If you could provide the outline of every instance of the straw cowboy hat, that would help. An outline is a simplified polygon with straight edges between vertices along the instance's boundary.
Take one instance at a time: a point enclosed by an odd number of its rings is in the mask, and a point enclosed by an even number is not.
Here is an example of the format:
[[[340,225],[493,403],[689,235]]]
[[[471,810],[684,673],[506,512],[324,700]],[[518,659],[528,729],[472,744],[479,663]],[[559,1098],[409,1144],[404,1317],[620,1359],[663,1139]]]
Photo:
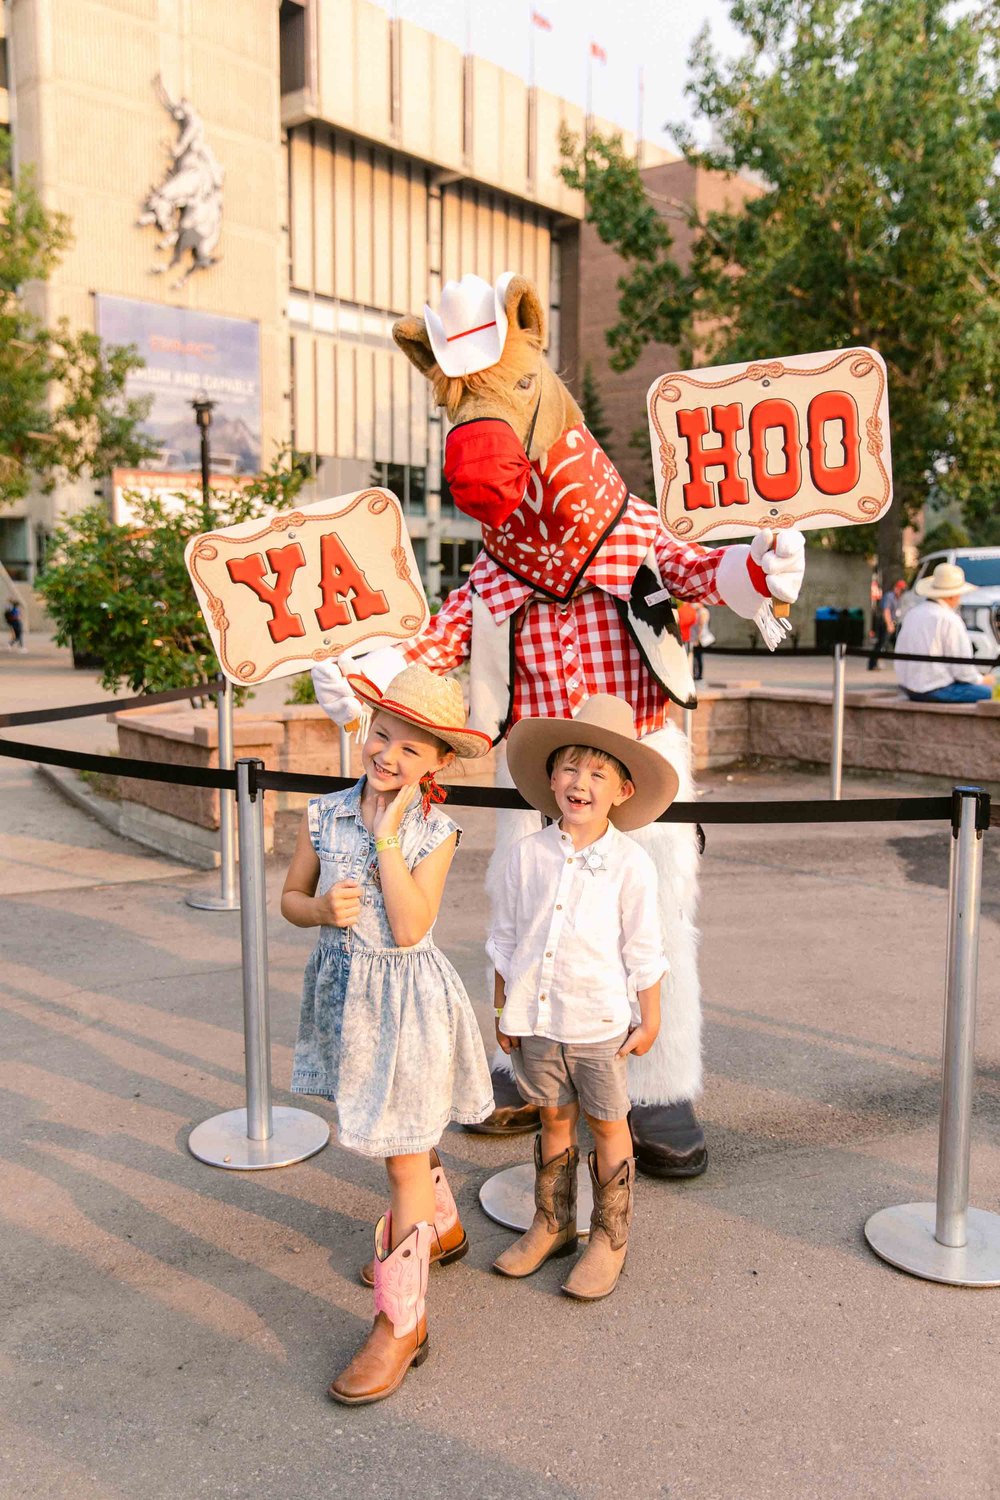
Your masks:
[[[915,585],[915,592],[925,598],[934,599],[954,597],[975,591],[975,585],[967,583],[963,569],[955,564],[943,562],[937,565],[931,575],[921,578]]]
[[[448,280],[441,292],[439,313],[424,305],[424,318],[432,350],[439,366],[447,377],[460,377],[486,369],[499,362],[505,344],[508,326],[505,308],[507,288],[516,273],[506,271],[493,286],[477,275],[467,274],[458,282]]]
[[[613,695],[595,694],[584,703],[575,719],[525,718],[514,724],[507,742],[507,762],[514,784],[531,805],[550,818],[556,819],[561,815],[550,785],[549,758],[561,747],[579,745],[605,751],[626,766],[636,791],[633,796],[609,812],[610,821],[621,831],[639,828],[655,820],[676,797],[679,781],[675,770],[654,748],[643,745],[636,736],[632,711],[628,703]]]
[[[488,734],[466,728],[467,719],[461,688],[455,679],[437,675],[419,663],[407,667],[391,681],[383,692],[361,673],[345,673],[346,679],[356,697],[374,709],[380,709],[425,730],[441,740],[463,758],[478,758],[488,753],[492,743]]]

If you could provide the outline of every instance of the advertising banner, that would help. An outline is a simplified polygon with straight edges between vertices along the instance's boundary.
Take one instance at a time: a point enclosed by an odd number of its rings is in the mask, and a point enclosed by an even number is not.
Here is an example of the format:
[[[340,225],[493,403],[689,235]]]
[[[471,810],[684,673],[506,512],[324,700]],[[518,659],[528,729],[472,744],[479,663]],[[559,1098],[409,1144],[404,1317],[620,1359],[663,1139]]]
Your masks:
[[[856,348],[665,374],[651,384],[647,398],[652,454],[660,512],[665,527],[681,540],[700,543],[745,535],[762,528],[823,528],[877,521],[892,501],[892,488],[886,368],[874,349]]]
[[[184,558],[223,671],[233,683],[248,685],[306,670],[318,662],[362,647],[367,650],[400,642],[420,632],[428,621],[429,611],[398,500],[386,489],[368,489],[197,536],[188,543]]]
[[[131,397],[152,396],[152,408],[142,430],[157,446],[158,452],[149,460],[149,471],[195,477],[200,474],[200,440],[191,401],[204,396],[215,403],[210,430],[212,475],[254,475],[261,468],[261,407],[259,326],[255,322],[102,294],[96,297],[98,334],[105,343],[135,346],[146,365],[128,375],[127,394]]]

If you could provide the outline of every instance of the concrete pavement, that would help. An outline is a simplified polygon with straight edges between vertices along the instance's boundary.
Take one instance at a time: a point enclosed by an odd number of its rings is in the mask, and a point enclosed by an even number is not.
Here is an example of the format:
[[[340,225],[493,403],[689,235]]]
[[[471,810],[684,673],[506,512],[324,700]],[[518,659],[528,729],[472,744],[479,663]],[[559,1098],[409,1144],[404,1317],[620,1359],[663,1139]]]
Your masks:
[[[521,1285],[490,1275],[490,1261],[509,1236],[479,1213],[476,1191],[488,1173],[527,1156],[531,1140],[495,1141],[450,1129],[441,1148],[473,1246],[467,1259],[431,1278],[431,1358],[389,1403],[349,1412],[329,1405],[322,1392],[367,1325],[370,1297],[355,1279],[385,1194],[381,1166],[331,1146],[307,1164],[264,1174],[231,1174],[201,1166],[184,1149],[192,1124],[243,1102],[238,916],[196,912],[182,903],[194,878],[164,859],[130,879],[131,845],[99,849],[64,837],[66,804],[16,768],[0,785],[0,818],[72,846],[35,885],[8,892],[0,907],[2,1046],[0,1062],[0,1360],[6,1398],[0,1411],[0,1492],[15,1499],[186,1500],[196,1496],[310,1500],[404,1492],[419,1497],[741,1500],[988,1496],[1000,1488],[995,1401],[1000,1291],[959,1291],[901,1276],[869,1254],[860,1230],[875,1208],[933,1196],[950,839],[941,825],[709,828],[702,889],[709,1173],[686,1185],[640,1181],[633,1245],[621,1287],[608,1302],[583,1307],[560,1296],[561,1262]],[[986,835],[972,1202],[1000,1210],[1000,833]],[[484,996],[482,879],[493,827],[490,814],[463,810],[464,840],[436,933],[478,1001]],[[276,909],[283,869],[275,859],[267,875],[275,1099],[284,1103],[308,934],[286,927]],[[825,795],[824,776],[737,772],[704,780],[706,798]],[[848,794],[917,787],[848,778]],[[60,884],[60,859],[81,877]]]

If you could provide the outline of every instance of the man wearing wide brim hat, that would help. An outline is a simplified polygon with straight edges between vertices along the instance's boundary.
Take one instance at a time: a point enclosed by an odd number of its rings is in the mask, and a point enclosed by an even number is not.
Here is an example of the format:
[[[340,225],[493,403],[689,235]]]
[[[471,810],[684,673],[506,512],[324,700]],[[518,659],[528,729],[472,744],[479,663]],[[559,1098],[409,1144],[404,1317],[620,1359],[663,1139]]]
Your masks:
[[[992,675],[984,676],[972,665],[973,649],[967,629],[958,611],[962,597],[975,589],[966,580],[963,570],[955,564],[943,562],[915,584],[915,591],[923,600],[904,616],[895,644],[896,653],[947,658],[968,658],[969,665],[959,662],[895,662],[898,685],[911,701],[962,704],[991,698]]]

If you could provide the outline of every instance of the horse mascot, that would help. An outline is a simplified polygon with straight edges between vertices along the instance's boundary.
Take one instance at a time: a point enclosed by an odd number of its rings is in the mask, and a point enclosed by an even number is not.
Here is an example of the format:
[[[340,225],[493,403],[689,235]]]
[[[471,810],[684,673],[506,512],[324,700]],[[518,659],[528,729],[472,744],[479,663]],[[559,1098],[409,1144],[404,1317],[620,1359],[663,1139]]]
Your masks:
[[[798,595],[804,568],[801,534],[760,532],[752,543],[711,550],[678,543],[661,527],[655,510],[632,494],[585,425],[580,408],[544,357],[544,314],[539,296],[529,280],[508,272],[493,287],[475,275],[444,285],[439,310],[401,319],[392,329],[396,344],[429,381],[451,424],[445,447],[444,475],[457,508],[481,522],[483,546],[464,585],[450,593],[422,636],[363,657],[363,673],[383,688],[405,664],[420,661],[439,673],[470,663],[470,724],[499,744],[519,717],[572,716],[592,693],[614,693],[632,704],[637,732],[676,768],[683,801],[693,797],[688,741],[668,719],[671,704],[694,708],[695,688],[670,599],[727,605],[774,639],[771,598],[790,603]],[[697,962],[697,831],[690,825],[657,824],[633,834],[657,865],[664,948],[671,962],[660,1037],[646,1056],[629,1058],[630,1120],[638,1168],[656,1177],[691,1177],[705,1170],[708,1151],[693,1105],[701,1089],[701,1012]],[[495,1113],[474,1130],[509,1135],[538,1127],[538,1109],[521,1103],[505,1056],[498,1050],[492,1063]],[[336,663],[323,663],[313,673],[318,699],[335,722],[348,723],[360,709]],[[486,883],[493,898],[512,842],[540,826],[538,813],[502,813]],[[501,757],[497,783],[511,785]]]

